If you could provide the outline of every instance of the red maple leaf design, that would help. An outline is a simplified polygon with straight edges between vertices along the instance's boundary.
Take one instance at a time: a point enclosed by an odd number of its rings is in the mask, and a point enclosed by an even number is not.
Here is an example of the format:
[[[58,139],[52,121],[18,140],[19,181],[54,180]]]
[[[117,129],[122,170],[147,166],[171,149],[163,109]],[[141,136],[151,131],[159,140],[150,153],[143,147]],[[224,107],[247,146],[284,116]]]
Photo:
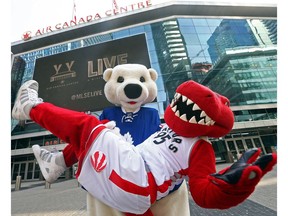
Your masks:
[[[29,31],[25,32],[22,36],[23,40],[27,40],[31,38],[31,33],[32,32]]]

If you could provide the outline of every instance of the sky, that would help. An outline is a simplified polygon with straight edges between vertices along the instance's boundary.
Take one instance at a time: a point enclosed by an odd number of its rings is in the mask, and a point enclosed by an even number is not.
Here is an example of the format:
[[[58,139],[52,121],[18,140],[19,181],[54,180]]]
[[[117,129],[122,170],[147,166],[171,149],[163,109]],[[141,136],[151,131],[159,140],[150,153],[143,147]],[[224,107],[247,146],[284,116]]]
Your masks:
[[[11,42],[22,40],[22,36],[25,31],[31,31],[71,20],[73,9],[73,0],[11,0],[10,4],[5,3],[4,8],[0,14],[1,22],[1,41],[0,39],[1,55],[1,100],[1,104],[9,104],[1,107],[1,134],[9,134],[2,141],[0,145],[3,147],[2,152],[7,152],[1,158],[1,163],[4,159],[8,171],[7,178],[1,178],[1,186],[5,185],[2,191],[5,195],[5,199],[9,201],[10,191],[10,171],[9,167],[10,156],[9,152],[11,152],[10,145],[10,123],[11,119],[10,114],[10,90],[10,73],[5,73],[11,70],[11,54],[10,50]],[[285,123],[287,122],[287,100],[287,78],[282,76],[285,72],[286,68],[283,62],[287,61],[287,55],[286,51],[288,47],[285,36],[287,28],[285,13],[287,13],[285,0],[220,0],[223,2],[247,2],[247,4],[255,2],[268,3],[278,3],[278,59],[278,78],[278,123],[279,121],[278,133],[279,153],[286,155],[279,158],[278,163],[278,170],[281,176],[278,180],[278,188],[287,188],[287,168],[283,159],[288,158],[286,154],[288,151],[288,143],[286,140],[287,127]],[[76,4],[76,16],[80,17],[108,11],[112,6],[112,1],[102,0],[75,0]],[[279,199],[278,206],[279,206],[278,215],[280,216],[284,215],[286,203],[284,199]],[[142,0],[117,0],[118,5],[128,5],[131,3],[139,2]],[[164,0],[152,0],[153,5],[170,1]],[[10,202],[7,202],[6,208],[9,213],[10,210]],[[203,2],[220,2],[217,0],[209,0]],[[278,190],[282,198],[283,191]],[[199,2],[203,0],[196,0],[192,2]],[[5,121],[7,125],[3,127]]]
[[[35,0],[12,0],[11,9],[11,27],[12,25],[10,41],[13,42],[21,40],[22,34],[27,31],[36,31],[39,29],[45,28],[48,26],[54,26],[58,23],[62,23],[67,22],[71,20],[73,16],[74,2],[76,6],[76,16],[78,20],[81,17],[85,18],[86,16],[91,15],[100,14],[103,19],[105,11],[112,9],[112,0],[51,0],[47,1]],[[126,6],[135,3],[145,1],[143,0],[116,0],[118,6]],[[152,4],[157,4],[166,1],[164,0],[152,0]]]
[[[22,36],[24,32],[29,31],[36,31],[39,29],[45,28],[48,26],[54,26],[58,23],[63,23],[71,20],[73,11],[73,6],[75,1],[76,7],[76,17],[84,17],[98,13],[102,15],[106,11],[112,8],[112,0],[43,0],[11,0],[11,21],[11,30],[9,39],[11,43],[12,42],[22,40]],[[275,0],[211,0],[207,1],[201,0],[194,0],[193,2],[197,3],[202,2],[217,2],[215,3],[225,2],[237,4],[239,3],[244,4],[242,3],[252,4],[255,2],[267,3],[278,2]],[[143,2],[146,0],[116,0],[118,6],[125,6],[129,5],[133,3]],[[150,0],[152,3],[152,5],[156,5],[160,3],[170,2],[172,0]]]

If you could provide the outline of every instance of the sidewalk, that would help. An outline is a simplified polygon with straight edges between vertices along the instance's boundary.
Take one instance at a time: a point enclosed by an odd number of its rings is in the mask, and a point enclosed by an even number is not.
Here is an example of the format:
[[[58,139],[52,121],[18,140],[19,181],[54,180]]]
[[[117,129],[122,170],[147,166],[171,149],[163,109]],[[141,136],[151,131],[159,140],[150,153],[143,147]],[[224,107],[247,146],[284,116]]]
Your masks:
[[[51,185],[50,189],[45,189],[45,182],[22,182],[20,191],[15,191],[15,185],[11,183],[11,215],[14,216],[87,216],[86,205],[86,192],[80,187],[79,187],[76,179],[70,179],[72,180],[58,181],[52,184]],[[267,174],[258,185],[254,193],[243,203],[235,207],[225,210],[204,209],[197,206],[189,194],[189,199],[191,216],[233,216],[277,216],[277,165],[272,172]],[[218,171],[230,164],[221,164],[216,166]]]
[[[22,183],[20,191],[15,191],[13,187],[15,185],[11,185],[11,215],[20,216],[73,216],[82,216],[86,215],[86,192],[82,188],[78,186],[78,183],[76,179],[73,179],[65,181],[58,181],[52,184],[51,185],[50,189],[45,189],[45,182],[32,182]]]

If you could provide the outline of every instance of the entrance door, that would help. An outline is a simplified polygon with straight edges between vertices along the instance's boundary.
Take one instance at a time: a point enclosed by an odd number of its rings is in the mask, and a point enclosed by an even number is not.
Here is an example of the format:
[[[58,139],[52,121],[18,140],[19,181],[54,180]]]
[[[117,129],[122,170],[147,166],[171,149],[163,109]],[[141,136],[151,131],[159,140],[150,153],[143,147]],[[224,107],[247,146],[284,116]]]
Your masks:
[[[253,143],[253,145],[258,148],[261,148],[262,152],[262,154],[267,154],[267,153],[261,140],[259,137],[254,137],[253,139],[252,137]]]
[[[237,160],[241,155],[241,154],[249,149],[254,148],[261,148],[262,152],[262,154],[266,154],[266,152],[260,137],[238,137],[236,138],[226,139],[225,141],[227,149],[227,150],[231,152],[234,158],[234,160]]]
[[[39,165],[33,161],[29,161],[31,162],[27,162],[28,166],[27,174],[27,178],[26,179],[28,180],[39,179],[40,169]]]
[[[16,180],[16,178],[19,174],[20,163],[19,165],[19,163],[14,163],[12,166],[12,173],[11,171],[12,175],[12,180],[11,178],[12,182],[14,180]]]
[[[24,162],[19,162],[13,163],[12,168],[12,181],[15,181],[17,176],[20,175],[22,180],[30,180],[39,179],[40,170],[39,165],[34,162],[36,161],[26,161]]]
[[[226,140],[226,147],[228,150],[229,151],[232,153],[234,161],[238,160],[237,159],[237,151],[236,146],[234,142],[234,140]]]
[[[237,139],[235,140],[238,151],[237,152],[239,158],[239,154],[241,154],[247,150],[248,149],[244,142],[245,141],[241,139]]]
[[[17,179],[16,178],[19,174],[21,177],[21,179],[25,179],[26,175],[25,174],[26,166],[26,162],[22,163],[14,163],[12,167],[12,181]]]

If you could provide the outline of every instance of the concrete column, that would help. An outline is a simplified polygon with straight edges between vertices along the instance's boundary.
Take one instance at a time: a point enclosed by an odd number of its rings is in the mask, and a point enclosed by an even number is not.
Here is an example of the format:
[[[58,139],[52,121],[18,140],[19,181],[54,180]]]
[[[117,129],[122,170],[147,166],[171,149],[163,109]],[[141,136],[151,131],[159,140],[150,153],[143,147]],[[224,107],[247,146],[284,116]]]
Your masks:
[[[50,189],[51,188],[51,184],[49,182],[45,181],[45,189]]]
[[[20,190],[21,186],[21,177],[22,179],[21,175],[18,175],[16,178],[15,190]]]

